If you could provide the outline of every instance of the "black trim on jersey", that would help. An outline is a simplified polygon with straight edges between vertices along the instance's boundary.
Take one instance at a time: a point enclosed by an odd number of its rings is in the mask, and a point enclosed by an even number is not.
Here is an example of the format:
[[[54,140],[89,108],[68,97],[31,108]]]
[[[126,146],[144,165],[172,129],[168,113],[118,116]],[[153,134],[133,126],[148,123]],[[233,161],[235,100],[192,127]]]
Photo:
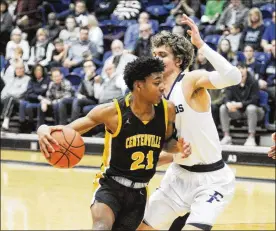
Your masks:
[[[169,100],[169,98],[174,87],[177,82],[181,81],[184,76],[184,73],[182,72],[181,71],[175,80],[172,86],[168,95],[167,94],[167,98],[164,94],[164,98],[168,100]]]

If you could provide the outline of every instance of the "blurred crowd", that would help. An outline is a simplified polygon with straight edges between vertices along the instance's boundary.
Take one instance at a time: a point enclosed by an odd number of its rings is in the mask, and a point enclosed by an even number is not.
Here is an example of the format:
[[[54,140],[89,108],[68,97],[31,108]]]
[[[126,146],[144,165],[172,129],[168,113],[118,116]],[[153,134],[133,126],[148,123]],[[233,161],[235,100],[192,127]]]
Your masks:
[[[181,24],[182,13],[189,15],[198,25],[202,37],[207,44],[240,69],[243,77],[241,84],[222,90],[209,90],[212,101],[212,112],[216,125],[221,127],[224,134],[221,144],[231,144],[230,123],[240,127],[243,122],[247,125],[249,135],[245,145],[256,146],[254,137],[257,126],[275,130],[275,42],[275,27],[276,15],[274,2],[270,0],[144,0],[140,1],[132,0],[16,0],[0,0],[1,10],[0,52],[1,58],[1,112],[2,130],[9,130],[11,117],[17,114],[20,124],[20,132],[30,133],[43,123],[65,124],[88,113],[95,105],[112,101],[112,99],[124,95],[128,90],[123,80],[123,71],[126,64],[136,58],[143,56],[151,56],[151,36],[162,30],[168,30],[180,36],[187,36],[187,28]],[[201,53],[198,51],[190,70],[203,69],[210,71],[215,70]],[[98,131],[103,131],[101,126]]]

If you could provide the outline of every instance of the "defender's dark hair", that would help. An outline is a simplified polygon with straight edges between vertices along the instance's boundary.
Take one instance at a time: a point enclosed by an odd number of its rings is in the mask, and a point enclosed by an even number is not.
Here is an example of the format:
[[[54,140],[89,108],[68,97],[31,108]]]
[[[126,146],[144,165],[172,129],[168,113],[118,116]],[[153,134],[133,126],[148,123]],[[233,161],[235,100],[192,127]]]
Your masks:
[[[181,69],[184,70],[192,64],[194,57],[194,50],[193,46],[189,40],[183,36],[181,37],[168,31],[161,31],[152,37],[151,40],[152,48],[156,47],[157,48],[163,46],[170,47],[172,51],[175,58],[179,58],[182,62]]]
[[[164,65],[163,61],[157,58],[147,57],[141,57],[127,64],[124,71],[124,79],[126,84],[130,91],[133,91],[134,83],[136,81],[140,80],[144,80],[152,74],[154,73],[163,72],[164,70]]]

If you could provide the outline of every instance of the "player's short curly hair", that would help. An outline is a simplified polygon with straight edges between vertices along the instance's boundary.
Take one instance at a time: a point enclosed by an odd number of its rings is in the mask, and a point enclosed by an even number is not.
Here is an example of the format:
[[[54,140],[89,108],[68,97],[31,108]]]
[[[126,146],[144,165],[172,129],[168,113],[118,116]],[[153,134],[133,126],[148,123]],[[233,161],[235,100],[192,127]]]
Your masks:
[[[181,66],[182,70],[184,70],[191,65],[194,59],[194,50],[193,46],[189,40],[183,36],[179,36],[168,31],[162,31],[152,37],[151,40],[152,48],[156,47],[157,48],[164,45],[164,46],[169,47],[170,47],[172,51],[175,58],[178,58],[183,61]]]
[[[164,70],[164,65],[163,61],[157,58],[147,57],[140,57],[142,58],[138,58],[133,61],[128,63],[125,68],[124,73],[124,79],[126,84],[130,91],[133,91],[134,86],[134,82],[138,80],[144,80],[152,74],[154,73],[163,72]]]

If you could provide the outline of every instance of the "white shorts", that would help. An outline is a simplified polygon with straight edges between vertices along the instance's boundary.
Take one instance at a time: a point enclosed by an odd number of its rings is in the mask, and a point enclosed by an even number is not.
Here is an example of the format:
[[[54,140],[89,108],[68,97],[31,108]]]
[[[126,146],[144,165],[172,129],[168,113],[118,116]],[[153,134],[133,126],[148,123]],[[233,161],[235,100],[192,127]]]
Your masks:
[[[197,223],[213,226],[216,219],[233,197],[235,189],[235,177],[231,169],[227,165],[223,168],[216,171],[200,173],[196,172],[191,172],[180,167],[178,164],[172,163],[167,170],[161,182],[160,188],[155,191],[151,196],[147,205],[144,219],[147,224],[156,229],[168,230],[172,223],[177,217],[182,216],[189,212],[191,212],[185,224]]]

